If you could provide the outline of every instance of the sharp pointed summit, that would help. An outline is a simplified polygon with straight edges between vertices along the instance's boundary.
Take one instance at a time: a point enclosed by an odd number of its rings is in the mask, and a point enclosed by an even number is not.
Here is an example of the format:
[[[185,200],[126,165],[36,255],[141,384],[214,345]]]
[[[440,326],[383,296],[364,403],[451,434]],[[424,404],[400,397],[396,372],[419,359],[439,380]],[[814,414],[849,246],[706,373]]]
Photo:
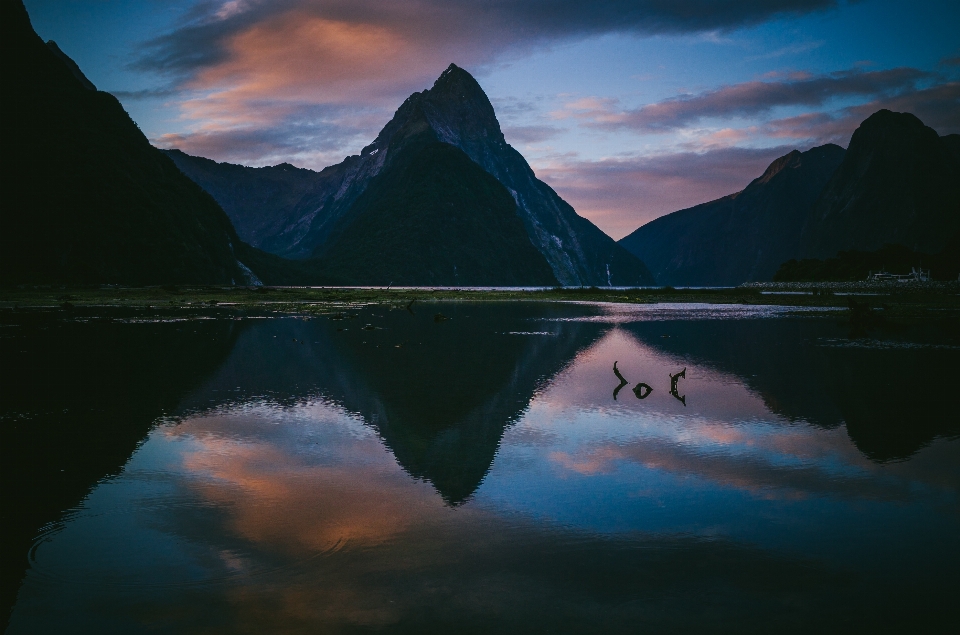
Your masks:
[[[260,219],[256,236],[245,233],[245,228],[236,220],[241,237],[266,250],[286,257],[323,259],[342,249],[336,246],[360,216],[357,206],[366,192],[376,185],[378,210],[399,193],[384,190],[383,182],[390,181],[397,186],[404,181],[385,176],[388,171],[401,168],[397,162],[412,161],[415,154],[404,150],[433,142],[452,146],[499,183],[513,200],[515,215],[520,221],[527,240],[549,265],[550,278],[565,285],[634,285],[653,284],[653,278],[643,263],[585,219],[536,176],[522,155],[506,142],[493,107],[479,83],[465,70],[451,63],[428,90],[411,94],[372,142],[356,155],[317,174],[311,188],[294,206],[274,206],[268,220]],[[200,166],[194,157],[170,153],[175,162],[218,200],[232,218],[240,217],[232,186],[225,186],[210,175],[208,165]],[[422,180],[418,187],[429,187],[435,204],[458,210],[467,210],[450,185],[453,181],[436,171],[434,184],[447,179],[446,189],[439,189]],[[483,180],[472,176],[467,181],[480,188]],[[469,171],[459,160],[451,159],[450,165]],[[363,206],[370,205],[372,194],[363,199]],[[434,160],[443,152],[431,150]],[[500,200],[496,195],[486,201]],[[445,199],[445,192],[454,197]]]

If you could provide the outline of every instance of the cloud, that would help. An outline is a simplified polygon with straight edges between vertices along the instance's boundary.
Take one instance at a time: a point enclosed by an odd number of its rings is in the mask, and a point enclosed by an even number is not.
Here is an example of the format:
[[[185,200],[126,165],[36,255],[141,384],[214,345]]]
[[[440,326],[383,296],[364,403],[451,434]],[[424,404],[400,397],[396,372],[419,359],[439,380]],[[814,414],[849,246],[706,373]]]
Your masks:
[[[767,59],[773,59],[788,55],[796,55],[810,51],[822,47],[826,42],[822,40],[817,41],[805,42],[791,45],[760,55],[752,56],[745,59],[749,61]]]
[[[163,88],[143,89],[134,91],[122,90],[117,90],[107,91],[119,99],[124,100],[161,99],[180,94],[180,90],[170,87]]]
[[[780,81],[754,81],[728,85],[703,93],[682,95],[631,110],[617,110],[611,100],[580,100],[566,104],[562,112],[580,119],[587,125],[609,128],[628,128],[646,132],[664,132],[690,126],[707,119],[722,119],[763,115],[778,107],[789,106],[820,107],[837,98],[854,97],[891,97],[905,91],[915,90],[920,81],[932,78],[930,73],[912,68],[896,68],[865,72],[857,68],[816,76],[797,74]]]
[[[437,50],[456,40],[467,48],[483,49],[480,56],[494,58],[504,46],[525,46],[531,41],[561,38],[573,38],[607,33],[672,34],[735,29],[781,17],[794,16],[838,7],[838,0],[601,0],[587,4],[576,0],[529,0],[521,3],[502,0],[480,3],[469,0],[403,0],[387,3],[370,0],[231,0],[219,3],[211,0],[197,5],[177,29],[150,42],[144,56],[135,63],[141,69],[181,72],[218,65],[234,57],[236,38],[275,31],[279,27],[300,26],[307,30],[330,28],[339,32],[350,53],[374,53],[384,39],[399,41],[424,51]],[[288,49],[296,55],[296,38],[288,42]],[[325,52],[339,58],[339,52],[332,49]],[[316,59],[318,66],[330,60]]]
[[[163,134],[151,140],[158,147],[179,149],[196,156],[214,157],[218,160],[257,166],[268,165],[293,160],[300,166],[319,169],[343,159],[342,147],[367,143],[366,135],[371,123],[370,118],[379,118],[380,112],[366,113],[343,107],[302,104],[286,104],[282,103],[260,103],[248,120],[238,118],[228,123],[208,123],[188,132]]]
[[[721,197],[740,190],[762,173],[773,160],[791,151],[794,145],[766,148],[718,147],[702,152],[681,152],[645,157],[613,158],[597,161],[586,161],[571,157],[564,157],[536,166],[537,176],[549,184],[582,215],[588,218],[613,237],[618,239],[661,215]]]
[[[645,34],[728,30],[777,18],[837,7],[837,0],[683,0],[675,3],[658,0],[608,0],[587,4],[570,0],[495,1],[480,3],[464,0],[401,0],[387,3],[370,0],[206,0],[192,7],[175,29],[145,43],[132,69],[156,73],[191,95],[182,105],[184,127],[211,126],[240,129],[271,126],[276,122],[253,107],[263,101],[351,106],[380,110],[382,121],[411,92],[425,88],[451,62],[473,69],[520,55],[554,42],[615,32]],[[528,129],[517,131],[519,135],[546,134]]]
[[[813,112],[767,122],[759,128],[762,133],[771,137],[815,142],[819,144],[831,142],[845,146],[860,123],[872,114],[884,108],[897,112],[908,112],[916,115],[924,123],[942,135],[960,132],[960,82],[950,82],[916,90],[905,91],[899,94],[843,108],[834,112]]]
[[[737,192],[763,172],[770,162],[792,150],[830,143],[846,146],[852,134],[863,120],[882,108],[914,114],[940,134],[960,133],[960,82],[948,82],[918,89],[909,89],[835,110],[817,110],[789,117],[760,122],[746,127],[696,131],[692,140],[680,142],[676,147],[684,151],[643,157],[613,158],[597,161],[583,161],[571,156],[553,158],[536,167],[538,176],[547,182],[582,215],[586,216],[613,237],[619,238],[658,216]],[[861,85],[893,86],[897,84],[892,75],[859,80]],[[765,139],[777,145],[765,148],[744,148],[736,144]],[[579,100],[575,105],[591,108],[609,105],[609,101]],[[685,118],[675,112],[660,121],[676,122]],[[897,72],[898,77],[908,77],[912,74]],[[714,116],[723,109],[714,108]]]
[[[531,125],[532,126],[504,126],[503,131],[507,142],[513,144],[533,144],[542,142],[552,138],[561,133],[562,131],[556,127]]]

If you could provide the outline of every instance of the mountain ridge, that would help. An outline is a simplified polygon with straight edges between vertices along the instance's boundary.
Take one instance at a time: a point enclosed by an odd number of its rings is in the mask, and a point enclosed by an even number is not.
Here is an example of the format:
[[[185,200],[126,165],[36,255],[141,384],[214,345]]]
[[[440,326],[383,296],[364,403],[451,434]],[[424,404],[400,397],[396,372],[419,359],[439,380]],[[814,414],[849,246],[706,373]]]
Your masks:
[[[360,154],[346,157],[344,161],[318,172],[311,189],[295,205],[271,210],[277,230],[272,236],[259,238],[258,246],[275,254],[299,259],[322,258],[335,241],[353,204],[384,167],[388,155],[399,152],[408,139],[424,133],[459,149],[484,170],[496,178],[511,194],[530,241],[547,260],[557,280],[563,285],[626,285],[653,284],[653,279],[645,265],[588,221],[581,217],[548,186],[537,178],[523,157],[505,141],[493,108],[479,84],[468,72],[452,64],[438,78],[430,89],[412,94],[400,106],[372,143],[363,148]],[[196,166],[181,156],[177,163],[191,177]],[[230,211],[228,202],[222,197],[220,201]]]
[[[935,253],[943,249],[950,237],[960,230],[960,161],[950,146],[951,140],[946,141],[914,115],[881,109],[863,121],[853,134],[843,161],[812,208],[802,231],[799,255],[805,258],[829,258],[844,250],[876,250],[889,243],[901,244],[917,251]]]
[[[941,137],[912,114],[881,110],[865,119],[853,134],[847,151],[831,144],[800,152],[795,150],[773,161],[763,173],[740,192],[654,219],[619,241],[648,264],[660,284],[683,285],[736,285],[744,282],[771,280],[784,262],[835,258],[841,251],[873,252],[888,244],[899,244],[918,253],[940,253],[960,231],[960,134]],[[820,270],[808,263],[807,271]]]
[[[5,152],[16,160],[7,162],[2,176],[9,201],[0,223],[0,283],[110,283],[133,284],[186,283],[252,283],[260,281],[253,269],[275,265],[277,258],[250,248],[239,240],[226,214],[205,191],[185,177],[169,159],[152,146],[115,97],[96,89],[77,66],[55,43],[45,43],[34,30],[22,1],[14,0],[0,5],[6,63],[3,67]]]
[[[381,284],[459,286],[555,286],[557,282],[545,258],[528,240],[513,199],[502,184],[476,164],[460,148],[438,141],[423,131],[406,141],[400,151],[391,155],[380,172],[357,199],[331,234],[337,238],[316,261],[320,269],[350,284]]]
[[[770,279],[783,261],[781,254],[796,252],[800,234],[809,209],[841,161],[845,151],[837,145],[827,144],[802,152],[794,150],[773,161],[762,174],[740,191],[696,206],[668,214],[644,225],[618,242],[647,263],[659,284],[679,286],[704,285],[731,286],[747,281]]]

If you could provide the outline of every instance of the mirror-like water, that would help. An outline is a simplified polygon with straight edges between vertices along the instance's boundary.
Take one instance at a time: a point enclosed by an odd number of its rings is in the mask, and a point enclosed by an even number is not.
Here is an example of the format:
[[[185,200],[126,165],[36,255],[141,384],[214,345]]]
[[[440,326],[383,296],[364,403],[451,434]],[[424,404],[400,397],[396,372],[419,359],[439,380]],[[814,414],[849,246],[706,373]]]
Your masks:
[[[851,340],[841,318],[805,317],[775,308],[490,303],[418,305],[411,311],[361,307],[330,318],[217,319],[169,323],[57,322],[5,326],[4,356],[20,369],[4,386],[5,476],[9,522],[4,560],[17,563],[9,633],[265,632],[658,632],[902,631],[948,623],[960,588],[960,425],[952,397],[960,382],[960,342],[949,328],[904,329]]]

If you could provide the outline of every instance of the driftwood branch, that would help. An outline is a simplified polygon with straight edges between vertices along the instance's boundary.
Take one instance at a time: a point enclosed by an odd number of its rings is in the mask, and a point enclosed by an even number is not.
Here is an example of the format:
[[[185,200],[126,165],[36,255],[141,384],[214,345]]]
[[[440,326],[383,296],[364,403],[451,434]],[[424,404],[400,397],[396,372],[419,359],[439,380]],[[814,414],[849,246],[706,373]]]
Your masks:
[[[652,387],[645,383],[640,382],[633,389],[635,396],[639,399],[645,399],[653,391]]]
[[[685,368],[677,374],[670,374],[671,384],[670,394],[677,399],[682,402],[684,406],[686,406],[685,399],[685,395],[681,396],[678,391],[678,383],[680,378],[685,378]]]
[[[613,392],[613,397],[615,401],[621,389],[629,383],[627,381],[620,372],[617,367],[617,361],[615,361],[613,368],[614,373],[620,381],[619,385],[615,388]]]

